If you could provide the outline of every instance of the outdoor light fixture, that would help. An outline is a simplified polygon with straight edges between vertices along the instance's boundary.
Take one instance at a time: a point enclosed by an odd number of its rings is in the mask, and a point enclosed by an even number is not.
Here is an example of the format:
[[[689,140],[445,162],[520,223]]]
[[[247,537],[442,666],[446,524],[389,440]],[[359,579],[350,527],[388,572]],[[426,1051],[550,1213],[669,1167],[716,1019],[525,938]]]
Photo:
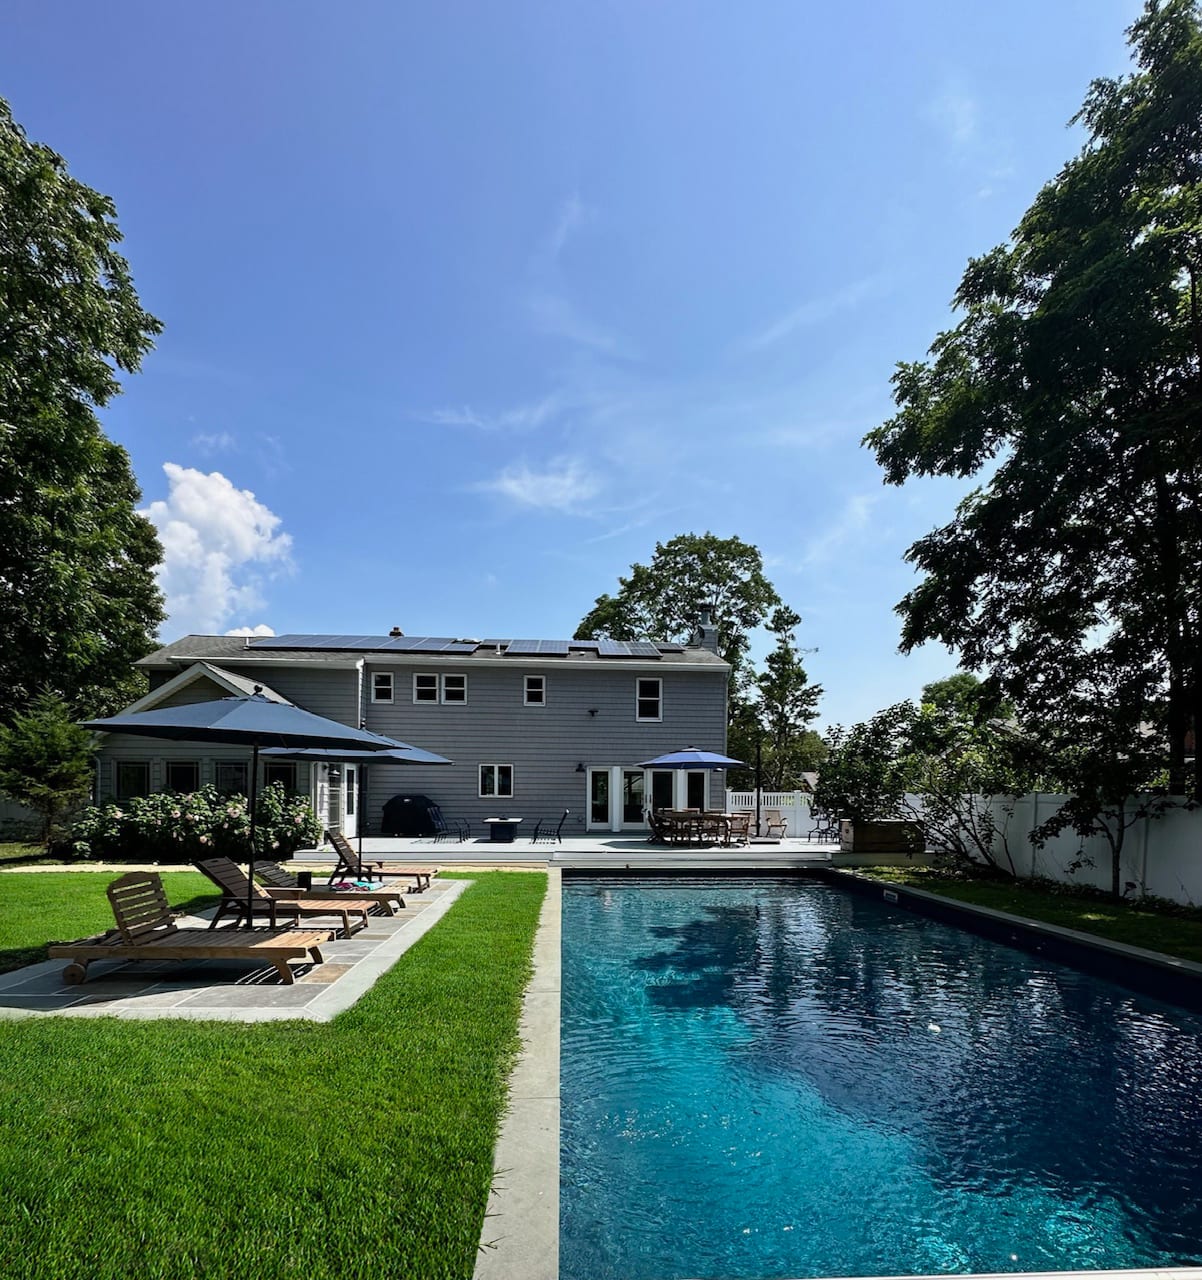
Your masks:
[[[583,762],[579,762],[576,767],[575,772],[580,773],[585,772],[585,766]]]
[[[330,765],[328,769],[328,779],[332,782],[341,780],[341,771],[337,765]]]
[[[599,708],[593,708],[588,709],[588,713],[590,717],[594,717],[599,713]]]

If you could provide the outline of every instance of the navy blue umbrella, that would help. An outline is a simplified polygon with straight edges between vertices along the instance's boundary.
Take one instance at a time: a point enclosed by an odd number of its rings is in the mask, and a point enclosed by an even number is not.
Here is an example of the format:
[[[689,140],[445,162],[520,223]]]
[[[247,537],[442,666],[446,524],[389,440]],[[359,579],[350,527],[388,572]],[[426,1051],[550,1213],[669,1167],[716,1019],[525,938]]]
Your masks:
[[[721,769],[745,767],[744,762],[716,753],[689,747],[678,751],[665,754],[649,761],[641,762],[638,767],[643,768],[693,769]]]
[[[253,925],[253,881],[255,860],[257,779],[259,754],[262,748],[339,748],[369,752],[395,750],[397,745],[394,740],[312,714],[291,704],[264,698],[257,685],[253,694],[140,712],[128,712],[104,719],[81,722],[84,728],[109,733],[120,733],[179,741],[243,744],[252,748],[249,796],[250,820],[249,879],[246,918],[247,928]]]
[[[435,753],[391,739],[394,749],[375,751],[338,750],[326,748],[309,748],[293,750],[285,748],[272,748],[261,752],[264,757],[302,761],[361,762],[358,781],[359,807],[361,817],[365,815],[366,775],[366,764],[371,761],[390,762],[414,765],[450,765],[454,762]],[[363,829],[366,822],[360,821],[358,828],[359,854],[363,853]]]

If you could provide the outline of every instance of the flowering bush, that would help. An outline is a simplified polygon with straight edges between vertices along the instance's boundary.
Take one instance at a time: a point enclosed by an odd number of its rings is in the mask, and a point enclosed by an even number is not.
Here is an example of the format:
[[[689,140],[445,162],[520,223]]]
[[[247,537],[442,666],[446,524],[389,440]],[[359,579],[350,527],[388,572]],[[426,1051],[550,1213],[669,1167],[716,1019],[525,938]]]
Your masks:
[[[87,808],[72,825],[70,835],[72,852],[79,857],[119,861],[126,860],[187,861],[218,855],[244,859],[248,850],[250,823],[247,797],[220,793],[210,784],[191,794],[165,792]],[[289,794],[278,781],[262,789],[257,798],[256,856],[289,856],[298,848],[315,846],[321,838],[321,827],[306,797]]]

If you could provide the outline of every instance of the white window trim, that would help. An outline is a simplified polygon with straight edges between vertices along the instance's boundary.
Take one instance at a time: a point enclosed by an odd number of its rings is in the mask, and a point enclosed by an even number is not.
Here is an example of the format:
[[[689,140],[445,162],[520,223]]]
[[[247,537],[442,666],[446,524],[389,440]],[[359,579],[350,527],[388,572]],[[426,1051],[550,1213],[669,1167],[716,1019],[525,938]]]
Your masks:
[[[466,705],[468,701],[468,686],[467,673],[450,672],[452,673],[441,673],[439,677],[439,683],[440,701],[445,704],[458,705]],[[446,682],[449,676],[462,681],[463,698],[447,699],[446,694]]]
[[[371,702],[376,703],[393,703],[395,694],[395,682],[392,672],[371,672]],[[382,696],[378,691],[377,684],[380,680],[387,680],[387,696]]]
[[[663,682],[661,677],[636,677],[635,720],[642,723],[655,723],[662,722],[663,716]],[[645,716],[640,714],[640,704],[644,699],[640,693],[641,685],[653,681],[657,686],[657,693],[656,697],[658,712],[655,716]]]
[[[439,699],[439,695],[441,684],[438,674],[433,672],[414,672],[412,683],[412,698],[414,703],[420,704],[437,703]],[[433,678],[434,682],[434,697],[418,697],[418,678]]]
[[[478,767],[478,798],[498,800],[513,799],[516,790],[514,765],[510,764],[481,763]],[[509,769],[510,788],[508,794],[501,794],[498,789],[490,793],[484,791],[483,786],[484,770],[493,770],[494,787],[498,785],[500,769]]]
[[[547,703],[547,694],[546,677],[542,675],[526,675],[523,679],[523,706],[545,707]],[[533,679],[539,681],[540,698],[531,701],[530,695],[530,683]]]
[[[429,704],[434,703],[454,705],[466,705],[468,700],[468,682],[467,673],[452,672],[448,673],[424,672],[413,672],[412,699],[415,704]],[[462,681],[463,698],[448,699],[446,695],[446,682],[449,676]],[[435,696],[419,698],[417,694],[419,676],[435,681]]]

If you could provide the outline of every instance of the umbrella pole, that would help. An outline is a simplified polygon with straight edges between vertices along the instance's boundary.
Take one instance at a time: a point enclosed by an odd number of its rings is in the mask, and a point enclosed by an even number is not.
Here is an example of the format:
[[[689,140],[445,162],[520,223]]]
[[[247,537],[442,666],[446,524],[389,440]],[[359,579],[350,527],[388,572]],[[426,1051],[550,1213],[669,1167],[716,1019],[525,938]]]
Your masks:
[[[760,834],[762,774],[762,741],[757,738],[756,751],[755,783],[756,789],[755,816],[756,832],[757,838]]]
[[[259,759],[259,745],[257,741],[253,744],[251,771],[249,785],[250,827],[250,840],[248,870],[248,885],[246,905],[246,927],[252,928],[255,895],[254,888],[255,855],[257,826],[256,822],[257,782]]]

